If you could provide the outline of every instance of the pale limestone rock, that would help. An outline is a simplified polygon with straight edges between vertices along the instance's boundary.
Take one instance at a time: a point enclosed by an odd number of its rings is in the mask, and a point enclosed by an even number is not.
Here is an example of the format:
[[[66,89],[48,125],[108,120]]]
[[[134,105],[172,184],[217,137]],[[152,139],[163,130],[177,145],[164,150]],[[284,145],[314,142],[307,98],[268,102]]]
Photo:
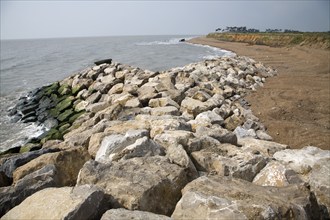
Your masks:
[[[125,103],[125,107],[130,108],[134,108],[141,107],[141,104],[138,98],[133,98],[129,100]]]
[[[119,104],[123,106],[125,105],[127,101],[133,98],[133,95],[132,95],[128,93],[123,93],[119,94],[113,95],[112,100],[112,104]]]
[[[184,119],[180,118],[177,118],[169,117],[167,118],[161,118],[153,120],[150,121],[150,137],[153,138],[158,134],[160,134],[167,130],[180,130],[191,131],[191,127]]]
[[[74,187],[50,188],[44,189],[36,193],[29,197],[2,217],[2,219],[91,219],[100,217],[98,212],[105,208],[103,204],[104,192],[93,186],[85,185],[72,188]]]
[[[313,166],[317,164],[320,160],[326,160],[330,162],[330,151],[320,149],[315,147],[309,146],[308,146],[301,149],[288,149],[276,152],[274,155],[275,159],[284,163],[286,163],[296,172],[300,174],[307,174],[312,170]]]
[[[229,143],[235,145],[237,145],[237,138],[235,134],[236,133],[234,133],[222,128],[222,127],[214,125],[214,126],[209,127],[198,126],[196,129],[196,133],[194,134],[198,137],[209,136],[213,138],[214,138],[222,143]]]
[[[243,122],[244,121],[243,118],[239,117],[235,115],[233,115],[231,116],[226,118],[224,124],[226,129],[231,130],[229,131],[233,131],[237,128],[236,127],[240,126]]]
[[[322,159],[315,165],[314,165],[312,170],[309,175],[309,183],[311,187],[311,192],[312,190],[315,194],[319,204],[321,204],[325,206],[329,213],[330,207],[330,164],[329,160]]]
[[[66,186],[74,184],[76,181],[77,175],[79,171],[85,162],[90,159],[88,152],[82,147],[79,147],[67,150],[58,152],[45,154],[29,162],[15,170],[13,174],[13,179],[14,183],[21,179],[25,176],[37,170],[38,170],[47,165],[52,164],[55,166],[57,171],[55,175],[56,177],[56,181],[58,186]]]
[[[108,67],[104,69],[104,73],[108,75],[112,74],[110,75],[112,75],[116,73],[116,68],[112,67]]]
[[[289,147],[286,145],[281,144],[274,142],[261,140],[250,138],[243,138],[238,140],[238,144],[241,146],[244,151],[251,151],[249,152],[257,151],[261,154],[267,157],[272,157],[277,151],[281,151],[286,149]]]
[[[204,102],[211,98],[211,95],[210,95],[204,91],[200,91],[200,90],[196,92],[192,97],[194,99],[198,100],[202,102]]]
[[[95,158],[97,152],[100,146],[103,139],[107,134],[103,132],[99,132],[99,133],[92,134],[90,138],[88,146],[89,146],[88,149],[89,154],[94,158]]]
[[[312,146],[308,146],[301,149],[288,149],[276,152],[274,155],[274,158],[282,163],[283,163],[299,174],[299,177],[304,181],[309,183],[311,187],[311,191],[315,193],[318,202],[326,207],[329,212],[330,208],[330,171],[329,173],[330,167],[330,150],[323,150]]]
[[[79,111],[85,110],[89,103],[86,101],[83,101],[79,102],[75,107],[75,111],[77,112],[81,112]]]
[[[110,103],[106,102],[97,102],[99,103],[90,104],[86,107],[86,111],[87,111],[91,112],[96,113],[105,109],[110,106]],[[84,102],[83,100],[82,102]]]
[[[215,113],[212,111],[206,111],[197,115],[195,119],[197,123],[206,124],[204,123],[217,124],[222,125],[224,122],[223,118],[219,115]]]
[[[111,86],[115,84],[115,82],[116,78],[112,75],[107,75],[105,76],[104,76],[100,79],[101,83],[109,85],[111,85]]]
[[[109,90],[108,94],[110,95],[113,94],[119,94],[123,92],[123,88],[124,84],[123,83],[119,83],[115,85]]]
[[[205,103],[198,100],[193,99],[188,97],[186,97],[181,103],[181,107],[180,111],[183,112],[185,111],[189,113],[190,114],[194,115],[195,118],[198,114],[207,110],[207,105]]]
[[[252,183],[263,186],[269,186],[282,187],[287,186],[290,184],[297,184],[302,183],[302,181],[293,170],[289,169],[284,165],[277,161],[271,161],[260,171],[254,179]]]
[[[203,176],[189,183],[182,191],[183,196],[177,204],[175,209],[171,217],[175,219],[216,219],[220,217],[226,219],[254,219],[257,217],[264,219],[287,218],[288,214],[293,219],[301,219],[320,218],[319,207],[312,196],[311,197],[309,191],[305,186],[292,185],[280,188],[272,187],[263,187],[242,180],[231,178],[212,176]]]
[[[149,130],[150,128],[150,124],[145,120],[138,120],[134,119],[136,120],[122,121],[120,121],[120,122],[110,126],[107,128],[106,128],[104,132],[107,133],[125,134],[127,131],[132,130],[137,130],[142,129]]]
[[[11,186],[3,187],[0,188],[0,216],[1,216],[20,203],[29,196],[38,191],[48,187],[53,187],[57,186],[56,180],[55,176],[57,172],[56,167],[51,164],[45,166],[40,169],[28,174]]]
[[[274,139],[264,131],[261,130],[257,130],[256,132],[257,138],[262,140],[271,141]]]
[[[105,213],[103,215],[101,219],[102,220],[129,220],[127,219],[136,220],[171,220],[171,218],[167,216],[163,215],[160,215],[149,212],[135,210],[135,211],[128,210],[126,209],[121,208],[117,209],[113,209],[109,210]]]
[[[180,115],[180,113],[176,107],[172,106],[164,106],[166,107],[161,107],[151,108],[151,115],[155,116],[172,115],[176,115],[176,116]]]
[[[171,145],[182,145],[185,149],[188,145],[188,143],[191,138],[194,138],[194,136],[192,132],[183,130],[167,130],[160,134],[156,135],[154,138],[155,141],[160,144],[166,148]]]
[[[174,101],[169,97],[165,97],[163,98],[151,99],[149,102],[149,107],[155,108],[156,107],[174,106],[175,107],[178,109],[181,107]]]
[[[116,148],[109,156],[110,160],[112,161],[116,161],[125,159],[129,159],[135,157],[153,156],[158,155],[164,156],[165,155],[164,148],[152,140],[145,136],[143,137],[138,139],[132,144],[125,147],[120,148]]]
[[[256,132],[252,129],[248,129],[248,130],[240,126],[236,127],[234,131],[233,131],[236,135],[238,139],[249,137],[255,138],[257,137]]]
[[[125,136],[120,134],[115,134],[104,137],[98,150],[95,157],[95,160],[99,162],[106,163],[112,163],[112,158],[116,156],[113,154],[119,153],[124,150],[127,146],[134,144],[138,139],[148,135],[148,134],[147,130],[133,130],[135,131],[126,132]]]
[[[241,152],[236,149],[234,145],[223,145],[218,147],[220,148],[205,149],[191,153],[194,162],[198,170],[211,173],[215,173],[221,176],[231,176],[237,178],[243,179],[247,181],[252,182],[254,178],[264,167],[268,163],[268,158],[248,152]]]
[[[85,184],[93,184],[104,189],[106,193],[113,198],[109,201],[113,208],[120,206],[132,210],[146,211],[168,215],[172,213],[177,202],[181,198],[180,190],[191,180],[186,170],[175,164],[170,163],[167,158],[160,156],[142,158],[137,157],[111,164],[101,164],[94,161],[90,161],[86,163],[80,172],[77,183],[78,185]]]

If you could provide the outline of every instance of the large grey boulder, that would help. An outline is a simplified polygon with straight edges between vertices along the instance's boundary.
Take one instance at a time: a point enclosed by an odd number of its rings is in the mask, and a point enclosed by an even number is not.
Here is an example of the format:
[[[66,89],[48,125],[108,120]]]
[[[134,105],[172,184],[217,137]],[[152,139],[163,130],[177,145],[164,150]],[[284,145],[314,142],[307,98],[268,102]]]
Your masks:
[[[310,184],[312,190],[315,194],[317,198],[319,203],[323,205],[327,208],[328,212],[330,211],[330,174],[330,150],[323,150],[312,146],[308,146],[301,149],[288,149],[281,151],[279,151],[274,154],[274,158],[282,163],[286,165],[297,173],[301,179]]]
[[[86,185],[75,187],[49,188],[42,190],[29,197],[2,217],[2,219],[78,219],[93,219],[100,218],[107,207],[103,207],[104,199],[104,194],[101,190],[94,186]]]
[[[268,162],[269,158],[259,154],[255,154],[251,152],[243,152],[237,149],[237,147],[232,145],[227,144],[223,144],[216,147],[193,152],[191,154],[193,161],[196,166],[197,170],[210,173],[215,174],[222,176],[231,176],[237,178],[243,179],[247,181],[252,182],[254,178],[265,166]]]
[[[319,219],[326,216],[320,216],[320,208],[312,195],[306,187],[301,185],[291,185],[287,187],[280,188],[272,187],[262,187],[242,180],[231,178],[212,176],[203,176],[189,183],[182,191],[183,196],[177,204],[172,216],[175,219],[254,219],[258,218],[263,219]]]
[[[117,209],[113,209],[109,210],[102,216],[101,220],[129,220],[127,219],[134,220],[170,220],[173,219],[167,216],[161,215],[160,215],[149,212],[134,210],[134,211],[121,208]]]
[[[290,184],[298,184],[303,182],[299,177],[296,172],[293,171],[293,170],[288,167],[277,161],[271,161],[257,174],[253,180],[253,183],[258,185],[267,186],[273,186],[280,187],[287,186]]]
[[[17,181],[14,185],[6,187],[0,187],[0,216],[1,216],[20,203],[29,196],[36,192],[45,188],[52,187],[56,187],[57,185],[55,176],[58,171],[54,165],[47,165],[42,168],[31,173],[25,176],[21,179]]]
[[[155,156],[151,157],[146,157],[142,158],[138,157],[127,160],[123,160],[112,164],[104,164],[93,161],[88,161],[80,171],[77,182],[78,185],[89,184],[93,184],[104,189],[106,193],[113,198],[110,202],[113,207],[124,207],[131,210],[149,211],[154,213],[170,215],[181,196],[180,190],[192,179],[188,174],[185,169],[175,164],[170,163],[167,158],[160,156]]]
[[[85,148],[81,147],[74,147],[76,148],[71,148],[67,150],[41,155],[41,156],[20,167],[14,171],[13,176],[14,183],[21,179],[25,176],[38,170],[48,165],[54,165],[57,171],[55,175],[55,179],[58,186],[67,186],[74,185],[76,181],[78,173],[81,168],[86,161],[90,159],[90,156]]]
[[[125,135],[117,134],[110,135],[103,138],[101,145],[96,154],[95,160],[101,162],[107,163],[108,162],[112,162],[113,158],[117,158],[117,160],[124,156],[126,154],[131,154],[132,157],[135,151],[136,156],[143,156],[149,152],[153,154],[157,154],[157,150],[159,151],[158,154],[161,154],[161,147],[152,141],[148,139],[148,130],[131,130],[127,131]],[[145,136],[146,140],[137,140],[143,138]],[[144,150],[140,148],[144,147]],[[138,150],[141,153],[137,153]],[[141,152],[145,152],[144,154]],[[122,155],[121,157],[118,155]]]
[[[55,152],[60,150],[58,149],[53,148],[55,149],[42,149],[30,152],[28,152],[16,155],[6,158],[1,161],[0,172],[0,176],[1,174],[5,177],[0,179],[5,179],[7,178],[12,179],[13,177],[13,173],[17,168],[42,155],[51,152]],[[0,182],[0,187],[7,185],[4,183]]]

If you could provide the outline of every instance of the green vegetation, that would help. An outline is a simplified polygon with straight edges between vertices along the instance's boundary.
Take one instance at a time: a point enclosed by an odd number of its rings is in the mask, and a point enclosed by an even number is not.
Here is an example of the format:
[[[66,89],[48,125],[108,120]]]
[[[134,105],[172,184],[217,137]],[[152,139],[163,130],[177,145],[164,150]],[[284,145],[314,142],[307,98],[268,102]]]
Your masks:
[[[245,33],[233,32],[211,33],[206,36],[212,38],[223,41],[236,42],[241,42],[248,43],[254,45],[265,45],[274,47],[295,46],[295,45],[306,46],[315,48],[330,49],[330,33],[328,32],[274,32],[270,29],[269,32],[256,32],[252,33],[244,32]]]

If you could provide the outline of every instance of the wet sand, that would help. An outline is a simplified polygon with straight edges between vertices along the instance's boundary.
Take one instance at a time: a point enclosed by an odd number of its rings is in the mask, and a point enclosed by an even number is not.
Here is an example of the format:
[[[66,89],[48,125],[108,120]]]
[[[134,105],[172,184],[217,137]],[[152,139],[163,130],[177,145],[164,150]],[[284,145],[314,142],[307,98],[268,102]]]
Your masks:
[[[285,47],[277,48],[259,45],[249,45],[245,43],[225,42],[214,39],[203,37],[188,40],[192,43],[208,45],[217,47],[235,52],[238,55],[250,57],[267,65],[277,69],[278,73],[277,77],[268,78],[264,86],[255,92],[251,92],[246,98],[251,105],[253,111],[260,119],[268,129],[268,133],[273,137],[274,141],[288,145],[292,148],[301,148],[309,145],[318,147],[324,149],[330,150],[330,51],[328,50],[307,48],[298,46],[294,47]]]

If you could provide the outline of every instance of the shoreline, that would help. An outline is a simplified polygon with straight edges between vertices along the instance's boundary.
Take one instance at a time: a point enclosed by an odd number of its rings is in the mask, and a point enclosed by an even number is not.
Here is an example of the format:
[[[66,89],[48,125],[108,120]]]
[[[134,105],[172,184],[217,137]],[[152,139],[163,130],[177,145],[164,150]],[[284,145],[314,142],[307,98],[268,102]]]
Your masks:
[[[30,98],[22,98],[20,103],[10,113],[29,121],[49,121],[52,129],[44,138],[34,145],[21,148],[19,153],[0,155],[0,215],[1,219],[42,218],[57,218],[77,219],[84,215],[89,219],[110,219],[114,216],[144,214],[143,219],[154,219],[156,214],[164,219],[198,218],[205,219],[216,213],[217,217],[252,219],[256,216],[277,216],[284,219],[289,214],[295,219],[302,216],[329,219],[330,202],[329,197],[329,170],[330,151],[308,146],[298,150],[290,149],[285,145],[274,142],[266,132],[265,127],[251,110],[245,99],[250,90],[258,90],[278,73],[274,70],[248,57],[237,56],[217,58],[194,63],[160,72],[154,72],[114,62],[110,59],[94,62],[96,64],[62,80],[30,92]],[[52,204],[55,200],[60,202]]]
[[[274,139],[277,142],[288,145],[292,148],[300,148],[307,145],[317,146],[323,149],[330,150],[330,96],[329,57],[330,51],[322,49],[315,49],[304,47],[273,47],[257,45],[250,45],[246,43],[230,42],[220,41],[215,39],[202,37],[189,40],[188,42],[198,44],[207,45],[235,52],[237,55],[250,57],[267,65],[278,70],[278,75],[269,79],[263,88],[249,94],[246,98],[251,105],[252,112],[255,112],[263,124],[268,128],[268,132]]]

